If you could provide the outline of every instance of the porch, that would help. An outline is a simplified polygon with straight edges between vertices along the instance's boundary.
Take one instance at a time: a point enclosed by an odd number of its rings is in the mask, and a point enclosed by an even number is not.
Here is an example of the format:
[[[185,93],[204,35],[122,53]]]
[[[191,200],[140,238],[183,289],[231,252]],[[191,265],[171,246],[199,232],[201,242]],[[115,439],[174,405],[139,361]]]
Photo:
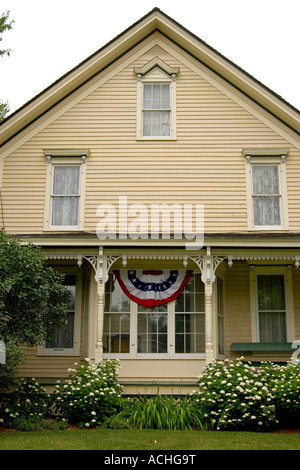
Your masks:
[[[109,270],[111,276],[115,268],[142,269],[159,266],[168,269],[180,269],[181,261],[185,269],[193,271],[192,281],[202,287],[187,286],[175,302],[168,305],[169,315],[173,320],[174,325],[168,331],[175,327],[175,334],[169,341],[168,357],[176,357],[181,353],[186,355],[180,358],[190,361],[192,353],[201,362],[201,368],[213,360],[232,359],[241,355],[247,360],[266,360],[289,361],[297,345],[297,338],[300,332],[300,317],[298,287],[300,278],[299,263],[299,254],[298,250],[264,248],[260,249],[227,250],[208,247],[197,254],[176,253],[152,254],[119,255],[118,259],[111,255],[113,260]],[[197,350],[179,350],[179,343],[176,337],[176,319],[177,311],[187,313],[180,305],[182,297],[186,297],[192,293],[194,298],[189,301],[188,314],[195,310],[203,316],[195,329],[198,335],[202,334]],[[191,303],[200,305],[196,309],[191,307]],[[104,317],[108,313],[105,309]]]
[[[26,365],[22,369],[22,375],[38,377],[40,381],[49,384],[66,377],[66,369],[87,356],[93,362],[117,358],[120,362],[119,380],[124,387],[124,393],[188,393],[197,387],[197,379],[207,364],[214,360],[233,359],[242,356],[253,362],[266,361],[283,362],[290,361],[297,348],[296,340],[300,337],[300,289],[299,253],[298,249],[252,248],[243,249],[207,247],[194,252],[172,247],[164,248],[155,247],[151,249],[109,247],[93,248],[45,248],[48,263],[57,269],[76,273],[76,296],[74,304],[74,322],[69,326],[74,348],[65,348],[63,343],[46,348],[40,347],[36,353],[28,352]],[[192,271],[192,275],[178,297],[156,307],[146,307],[130,299],[122,289],[116,277],[116,271],[142,272],[146,270],[177,271]]]

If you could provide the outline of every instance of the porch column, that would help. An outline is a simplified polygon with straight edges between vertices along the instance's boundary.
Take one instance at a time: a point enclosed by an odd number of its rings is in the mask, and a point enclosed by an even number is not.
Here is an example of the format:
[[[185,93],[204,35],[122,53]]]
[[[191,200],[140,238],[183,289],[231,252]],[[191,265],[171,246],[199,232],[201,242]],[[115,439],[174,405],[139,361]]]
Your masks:
[[[205,349],[206,355],[206,364],[210,363],[214,360],[213,339],[213,316],[212,303],[213,289],[214,275],[213,258],[211,254],[211,250],[208,245],[206,252],[205,258],[205,262],[203,268],[203,279],[205,286],[205,323],[206,345]]]
[[[105,284],[102,279],[98,281],[97,290],[97,325],[96,340],[95,359],[96,363],[102,362],[103,356],[103,335],[104,313],[104,302],[105,288]]]
[[[213,317],[212,310],[212,284],[206,282],[205,285],[205,322],[206,344],[206,363],[208,364],[212,362],[214,358],[213,349],[213,320],[212,315]]]

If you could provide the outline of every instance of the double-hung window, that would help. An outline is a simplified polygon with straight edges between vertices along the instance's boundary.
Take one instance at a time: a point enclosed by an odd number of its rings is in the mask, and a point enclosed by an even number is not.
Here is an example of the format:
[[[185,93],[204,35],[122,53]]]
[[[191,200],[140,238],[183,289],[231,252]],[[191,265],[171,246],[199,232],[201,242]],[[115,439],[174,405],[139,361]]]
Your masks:
[[[75,269],[69,268],[71,269],[65,268],[67,269],[62,271],[65,273],[64,284],[66,291],[66,301],[67,305],[66,320],[65,324],[58,326],[54,326],[52,332],[51,336],[46,342],[43,347],[38,348],[41,354],[66,355],[75,355],[79,354],[80,340],[80,323],[82,279],[81,278],[81,274]]]
[[[259,337],[261,342],[286,342],[286,311],[285,288],[284,274],[275,274],[273,275],[257,275],[257,301],[259,332]]]
[[[58,151],[45,151],[48,162],[46,189],[45,212],[45,222],[44,224],[45,230],[79,230],[83,229],[84,221],[84,202],[85,190],[86,160],[87,150],[69,151],[62,150]]]
[[[159,353],[164,354],[168,353],[168,306],[164,305],[153,308],[146,308],[138,304],[137,309],[137,329],[138,343],[137,354],[157,354]]]
[[[133,69],[137,76],[137,139],[164,140],[176,139],[176,77],[179,72],[179,68],[172,68],[158,57],[156,57],[142,67]]]
[[[62,227],[64,226],[79,227],[79,214],[80,192],[80,183],[81,165],[53,165],[53,173],[51,199],[51,227]]]
[[[277,227],[281,226],[282,221],[281,198],[281,190],[279,165],[252,165],[252,194],[254,226],[273,226]]]
[[[131,307],[131,303],[128,297],[124,294],[119,285],[117,280],[113,274],[110,274],[109,278],[106,284],[105,299],[105,307],[104,322],[103,337],[104,353],[111,354],[125,354],[130,352]]]
[[[204,285],[201,280],[199,275],[193,275],[185,287],[183,291],[175,301],[175,353],[180,354],[190,354],[205,353],[205,313],[204,290]]]
[[[246,159],[248,167],[247,172],[247,179],[249,214],[249,230],[284,230],[288,229],[288,215],[287,204],[285,162],[286,153],[280,156],[273,150],[265,150],[263,155],[258,154],[259,151],[252,151],[254,155],[246,155]]]
[[[142,117],[143,137],[171,137],[171,87],[170,83],[143,83],[143,98]]]
[[[268,266],[250,266],[250,298],[251,320],[252,342],[285,342],[290,340],[294,333],[294,321],[292,312],[294,311],[293,300],[292,273],[291,266]]]

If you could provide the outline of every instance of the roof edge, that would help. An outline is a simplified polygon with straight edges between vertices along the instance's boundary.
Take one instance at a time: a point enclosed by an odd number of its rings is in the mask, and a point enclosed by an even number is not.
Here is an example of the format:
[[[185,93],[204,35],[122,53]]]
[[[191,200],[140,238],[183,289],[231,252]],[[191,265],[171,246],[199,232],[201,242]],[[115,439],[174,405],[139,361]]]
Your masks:
[[[180,47],[184,49],[234,86],[286,125],[300,136],[300,111],[259,81],[224,56],[193,33],[156,7],[99,49],[42,91],[22,106],[0,123],[0,147],[4,145],[10,140],[84,83],[90,79],[152,33],[158,30]]]

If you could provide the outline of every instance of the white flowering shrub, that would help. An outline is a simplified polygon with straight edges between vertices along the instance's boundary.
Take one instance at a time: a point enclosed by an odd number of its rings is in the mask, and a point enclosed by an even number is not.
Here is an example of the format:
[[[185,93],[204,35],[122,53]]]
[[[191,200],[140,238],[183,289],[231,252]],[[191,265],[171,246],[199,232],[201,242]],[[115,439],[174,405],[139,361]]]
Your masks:
[[[71,423],[75,423],[81,427],[90,427],[101,424],[107,417],[115,413],[119,409],[121,396],[121,387],[117,381],[118,361],[109,360],[99,364],[91,364],[88,358],[78,368],[69,370],[70,374],[69,379],[64,383],[57,385],[53,397],[55,406],[60,407],[65,418]]]
[[[195,406],[201,410],[208,421],[213,423],[213,429],[220,430],[231,430],[235,429],[252,430],[262,430],[276,422],[276,413],[273,399],[274,399],[268,383],[268,377],[264,374],[260,368],[256,368],[249,363],[246,363],[241,359],[234,361],[225,360],[213,363],[207,366],[199,380],[199,390],[192,393],[191,396],[194,401]]]
[[[20,420],[30,420],[31,422],[38,421],[46,417],[47,414],[50,397],[42,386],[33,378],[21,379],[21,380],[17,388],[12,392],[4,397],[3,403],[0,412],[0,420],[3,426],[14,426],[19,427]]]
[[[271,363],[265,363],[261,365],[261,372],[266,378],[268,382],[270,390],[274,397],[273,401],[276,408],[278,419],[282,422],[293,421],[298,420],[299,424],[300,414],[300,362],[289,362],[285,365],[279,365]]]

